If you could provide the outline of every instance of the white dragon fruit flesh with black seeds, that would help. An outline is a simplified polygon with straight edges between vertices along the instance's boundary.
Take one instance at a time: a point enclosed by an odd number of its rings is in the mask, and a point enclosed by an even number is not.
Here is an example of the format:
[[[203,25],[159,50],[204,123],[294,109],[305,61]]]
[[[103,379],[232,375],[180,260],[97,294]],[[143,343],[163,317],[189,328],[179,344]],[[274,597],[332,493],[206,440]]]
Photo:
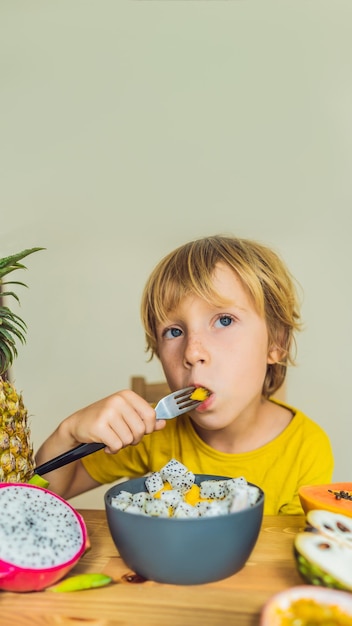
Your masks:
[[[0,589],[19,592],[41,590],[55,583],[66,575],[74,566],[86,550],[88,543],[87,530],[83,519],[73,507],[60,497],[46,489],[34,485],[3,483],[0,486]]]

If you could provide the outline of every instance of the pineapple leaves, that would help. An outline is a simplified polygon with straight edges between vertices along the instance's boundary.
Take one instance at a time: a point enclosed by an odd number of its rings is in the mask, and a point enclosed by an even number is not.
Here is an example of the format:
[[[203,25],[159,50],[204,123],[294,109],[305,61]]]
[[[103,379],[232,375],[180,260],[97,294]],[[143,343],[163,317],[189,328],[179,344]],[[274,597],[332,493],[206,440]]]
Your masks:
[[[19,253],[0,259],[0,278],[5,275],[17,269],[27,269],[24,265],[19,263],[19,261],[26,257],[34,252],[45,249],[46,248],[35,247],[37,248],[26,249]]]
[[[5,372],[8,366],[8,365],[12,364],[14,358],[17,354],[17,352],[16,347],[14,347],[11,352],[11,350],[6,343],[4,343],[0,338],[0,370],[1,374]]]
[[[25,334],[27,327],[23,320],[6,306],[1,306],[1,298],[6,297],[12,297],[19,303],[19,297],[12,290],[3,292],[2,287],[9,285],[17,285],[27,287],[25,283],[18,281],[3,281],[2,278],[12,272],[19,269],[26,269],[26,266],[20,263],[21,260],[34,252],[46,249],[39,247],[35,248],[27,249],[8,257],[0,258],[0,376],[7,370],[8,366],[12,364],[17,354],[15,339],[18,339],[22,344],[25,343]]]
[[[2,285],[18,285],[26,287],[28,286],[24,283],[19,281],[10,281],[6,282],[2,281]],[[2,295],[7,295],[3,293]]]
[[[3,322],[0,326],[0,341],[2,339],[7,342],[12,346],[15,344],[14,339],[11,335],[15,335],[20,341],[23,345],[25,342],[25,337],[24,332],[22,332],[11,323],[4,324]]]
[[[10,297],[10,296],[14,298],[19,304],[20,302],[20,300],[16,293],[12,292],[13,291],[8,292],[2,291],[1,293],[1,297]],[[27,287],[27,286],[23,284],[23,286]],[[6,283],[2,283],[3,285]],[[9,284],[11,283],[7,283],[5,284]],[[16,284],[20,284],[22,283],[18,283]]]
[[[10,311],[5,307],[0,307],[0,375],[4,373],[9,365],[11,365],[17,355],[17,351],[14,336],[20,340],[22,344],[25,343],[25,323],[17,316]]]
[[[10,332],[15,332],[16,327],[20,328],[24,335],[26,329],[26,325],[24,321],[16,314],[11,311],[8,307],[0,307],[0,328],[3,327],[10,329]]]

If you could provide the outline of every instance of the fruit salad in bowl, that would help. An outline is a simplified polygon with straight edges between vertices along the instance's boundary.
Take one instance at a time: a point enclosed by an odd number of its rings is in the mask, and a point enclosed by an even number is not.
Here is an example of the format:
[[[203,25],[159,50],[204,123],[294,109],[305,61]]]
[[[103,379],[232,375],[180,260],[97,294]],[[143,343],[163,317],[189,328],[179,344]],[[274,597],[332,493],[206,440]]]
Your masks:
[[[256,543],[261,526],[264,504],[264,493],[258,486],[248,483],[244,477],[232,478],[221,476],[195,474],[176,459],[171,459],[162,469],[145,477],[129,480],[111,487],[105,494],[105,505],[110,533],[123,560],[135,573],[145,578],[164,583],[185,585],[206,583],[231,576],[244,567]]]

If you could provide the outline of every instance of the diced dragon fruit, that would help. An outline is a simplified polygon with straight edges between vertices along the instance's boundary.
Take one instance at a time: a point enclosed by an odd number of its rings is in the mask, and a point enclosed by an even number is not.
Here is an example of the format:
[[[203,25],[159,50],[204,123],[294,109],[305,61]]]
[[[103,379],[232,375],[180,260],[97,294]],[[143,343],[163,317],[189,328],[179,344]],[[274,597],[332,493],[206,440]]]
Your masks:
[[[187,472],[177,476],[169,476],[169,482],[173,488],[178,490],[182,493],[185,493],[190,490],[193,485],[195,481],[195,477],[193,472],[187,471]]]
[[[225,497],[228,493],[227,486],[227,480],[217,480],[214,479],[210,480],[206,480],[201,482],[200,487],[200,497],[205,498],[220,499]]]
[[[145,515],[146,513],[142,507],[136,503],[131,503],[126,507],[125,512],[127,512],[133,514]]]
[[[132,504],[128,501],[123,499],[120,499],[120,500],[114,497],[111,500],[111,505],[112,507],[123,511],[126,510],[127,507],[131,505]]]
[[[153,495],[162,489],[164,485],[164,482],[160,472],[154,472],[147,476],[145,480],[145,485],[146,487],[148,492]]]
[[[132,498],[132,494],[131,493],[124,490],[121,490],[114,498],[118,499],[122,499],[129,500],[129,502]]]
[[[173,458],[166,465],[161,468],[160,472],[162,479],[166,482],[170,482],[172,485],[172,477],[178,477],[183,474],[187,473],[189,470],[185,465]]]
[[[231,513],[237,511],[241,510],[248,507],[249,505],[248,493],[248,489],[247,487],[243,487],[238,489],[237,490],[233,496],[233,501],[231,505],[230,510]]]
[[[173,517],[177,518],[181,518],[198,517],[199,515],[197,508],[185,502],[180,502],[178,506],[176,508],[174,512]]]
[[[135,505],[140,506],[144,511],[146,503],[146,502],[154,500],[152,495],[148,493],[143,491],[144,492],[139,492],[135,494],[133,494],[132,499],[132,504]]]
[[[209,502],[204,500],[204,501],[197,502],[197,503],[194,508],[198,511],[198,515],[201,516],[203,516],[205,512],[208,507]]]
[[[170,506],[174,508],[181,502],[184,500],[180,491],[176,489],[170,489],[172,490],[161,491],[160,496],[161,500],[162,500]]]
[[[148,515],[163,517],[172,517],[207,516],[220,515],[237,511],[256,504],[261,491],[255,486],[249,485],[246,479],[242,476],[236,478],[212,479],[204,480],[196,485],[194,474],[182,463],[173,458],[158,471],[149,474],[145,479],[145,485],[147,492],[141,492],[133,495],[129,494],[131,501],[128,505],[127,510],[133,512],[141,512]],[[126,505],[126,499],[125,492],[119,492],[120,502],[112,501],[113,506],[123,509]]]
[[[223,500],[215,500],[212,502],[207,502],[208,506],[203,510],[202,517],[211,517],[221,515],[227,515],[229,512],[229,507],[228,502],[227,502]]]
[[[227,480],[227,487],[228,493],[234,494],[237,490],[237,489],[248,485],[247,480],[243,477],[238,477],[236,478],[232,478]]]
[[[145,510],[145,514],[157,517],[169,517],[169,505],[162,500],[158,499],[154,499],[150,502],[146,502]]]
[[[257,502],[260,495],[260,491],[259,491],[258,487],[257,487],[253,485],[248,485],[247,488],[249,505],[252,506]]]
[[[119,508],[117,509],[123,510],[131,503],[132,499],[132,494],[129,492],[123,490],[111,499],[111,503],[114,508]]]

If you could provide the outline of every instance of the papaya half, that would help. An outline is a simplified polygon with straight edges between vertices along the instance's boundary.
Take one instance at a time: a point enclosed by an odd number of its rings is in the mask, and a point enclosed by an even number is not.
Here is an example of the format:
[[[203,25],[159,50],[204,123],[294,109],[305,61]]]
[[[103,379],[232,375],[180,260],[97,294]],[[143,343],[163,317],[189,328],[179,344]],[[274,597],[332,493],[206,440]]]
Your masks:
[[[298,493],[303,511],[307,514],[309,510],[320,509],[342,514],[352,518],[352,482],[336,482],[336,483],[316,485],[309,485],[300,487]]]

